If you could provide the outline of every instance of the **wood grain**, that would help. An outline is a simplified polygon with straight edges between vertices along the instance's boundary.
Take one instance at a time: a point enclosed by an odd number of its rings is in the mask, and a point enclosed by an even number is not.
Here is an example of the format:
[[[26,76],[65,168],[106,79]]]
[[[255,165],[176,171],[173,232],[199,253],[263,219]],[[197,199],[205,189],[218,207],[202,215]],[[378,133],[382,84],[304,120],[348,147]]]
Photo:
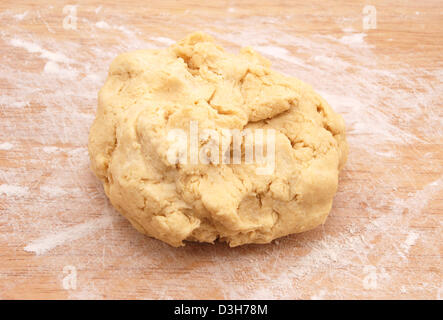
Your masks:
[[[272,298],[305,299],[410,298],[441,299],[443,292],[442,262],[443,168],[443,105],[441,101],[443,73],[443,6],[442,1],[125,1],[76,1],[77,29],[63,29],[64,7],[70,1],[1,1],[0,10],[0,299],[156,298]],[[232,249],[223,244],[208,245],[190,244],[178,249],[140,235],[109,204],[97,180],[90,171],[86,146],[89,127],[95,114],[97,93],[105,78],[109,64],[118,53],[134,49],[164,47],[171,39],[178,40],[196,29],[213,34],[228,50],[236,51],[243,42],[267,49],[286,48],[280,56],[268,56],[278,70],[306,81],[332,97],[330,104],[344,115],[348,127],[350,159],[342,174],[333,209],[325,225],[305,234],[290,236],[268,245],[250,245]],[[362,30],[363,7],[369,4],[377,9],[377,29]],[[76,289],[64,288],[65,266],[74,266],[77,273]],[[50,248],[38,255],[28,248],[36,243]],[[47,246],[49,241],[61,241],[56,247]]]

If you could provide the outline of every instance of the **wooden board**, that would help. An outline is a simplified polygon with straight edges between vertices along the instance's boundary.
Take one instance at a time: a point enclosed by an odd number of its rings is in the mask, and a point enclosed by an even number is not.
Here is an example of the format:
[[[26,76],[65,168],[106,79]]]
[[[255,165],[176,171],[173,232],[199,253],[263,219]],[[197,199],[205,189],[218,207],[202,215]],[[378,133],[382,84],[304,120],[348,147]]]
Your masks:
[[[442,297],[443,129],[443,5],[441,1],[194,1],[74,1],[75,9],[57,1],[15,1],[0,2],[0,299],[27,298],[191,298],[285,298],[290,299],[341,298],[415,298],[438,299]],[[350,147],[349,161],[341,175],[339,188],[332,211],[325,225],[305,234],[289,236],[268,245],[250,245],[232,249],[223,244],[208,245],[190,244],[183,248],[174,248],[139,234],[109,204],[100,185],[90,170],[86,146],[88,131],[95,114],[97,92],[104,82],[109,64],[116,55],[127,50],[164,47],[195,30],[203,30],[214,36],[230,51],[236,51],[242,46],[250,45],[270,59],[276,69],[312,84],[346,120]]]

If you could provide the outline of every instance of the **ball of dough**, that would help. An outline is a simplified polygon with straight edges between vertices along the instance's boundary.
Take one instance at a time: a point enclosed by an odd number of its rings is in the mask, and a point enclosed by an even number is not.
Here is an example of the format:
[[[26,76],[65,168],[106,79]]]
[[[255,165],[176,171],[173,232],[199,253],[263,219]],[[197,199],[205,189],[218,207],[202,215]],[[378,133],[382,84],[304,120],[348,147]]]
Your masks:
[[[142,50],[121,54],[112,62],[106,82],[99,93],[97,114],[89,134],[89,152],[93,171],[102,182],[106,193],[114,207],[129,220],[138,231],[174,246],[182,246],[184,240],[212,243],[218,239],[234,246],[250,243],[267,243],[279,237],[312,229],[324,222],[330,210],[337,187],[339,171],[346,161],[347,151],[344,121],[310,86],[297,79],[285,76],[271,69],[269,62],[250,48],[243,48],[238,55],[227,53],[209,36],[203,33],[194,33],[165,50]],[[219,150],[232,161],[217,161],[215,148],[208,161],[171,161],[168,154],[176,140],[169,134],[176,129],[191,133],[192,125],[201,133],[208,129],[218,134],[225,147]],[[274,132],[274,164],[272,172],[263,173],[257,170],[263,163],[246,161],[246,134],[237,141],[241,163],[232,163],[235,139],[225,132],[257,132],[263,129],[263,142],[270,131]],[[192,146],[191,138],[181,141],[185,151],[190,150],[182,160],[192,157],[192,150],[203,150],[214,137],[201,135]],[[264,154],[271,153],[267,145]]]

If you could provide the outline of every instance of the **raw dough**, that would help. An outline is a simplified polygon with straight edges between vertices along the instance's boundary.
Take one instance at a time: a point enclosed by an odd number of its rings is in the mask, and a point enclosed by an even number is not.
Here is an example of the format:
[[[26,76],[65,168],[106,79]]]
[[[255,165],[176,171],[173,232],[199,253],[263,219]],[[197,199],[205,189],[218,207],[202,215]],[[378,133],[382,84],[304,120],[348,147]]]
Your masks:
[[[122,54],[112,62],[107,80],[99,94],[97,114],[89,135],[89,152],[93,171],[102,182],[106,193],[114,207],[126,217],[138,231],[174,246],[183,246],[183,240],[204,242],[225,241],[234,246],[250,243],[267,243],[276,238],[313,229],[324,222],[331,208],[338,181],[338,175],[346,160],[347,152],[344,121],[310,86],[297,79],[285,76],[270,69],[270,63],[250,48],[243,48],[238,55],[228,54],[205,33],[194,33],[165,50],[141,50]],[[191,120],[198,122],[198,129],[210,128],[220,132],[222,128],[275,130],[275,170],[270,174],[258,174],[256,168],[262,164],[171,163],[167,155],[172,143],[168,136],[170,129],[181,128],[188,133]],[[208,140],[201,139],[198,143],[202,148]]]

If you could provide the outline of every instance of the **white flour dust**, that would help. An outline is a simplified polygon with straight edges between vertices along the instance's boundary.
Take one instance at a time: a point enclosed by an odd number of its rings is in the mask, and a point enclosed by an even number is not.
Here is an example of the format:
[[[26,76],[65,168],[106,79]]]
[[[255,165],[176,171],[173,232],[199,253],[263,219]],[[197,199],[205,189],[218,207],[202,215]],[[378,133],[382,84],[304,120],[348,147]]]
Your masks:
[[[5,195],[12,198],[21,197],[26,196],[29,192],[28,188],[26,187],[25,187],[14,185],[1,184],[0,187],[0,195]]]
[[[168,46],[174,44],[176,41],[166,37],[150,37],[150,39],[164,45]]]
[[[34,240],[24,247],[24,251],[33,252],[38,255],[44,254],[51,249],[69,242],[79,239],[99,230],[108,226],[112,223],[112,217],[103,217],[80,224],[68,228],[51,235],[42,237],[42,238]]]
[[[13,46],[18,48],[22,48],[31,53],[38,53],[41,58],[56,62],[71,63],[74,61],[63,54],[59,52],[54,52],[47,50],[43,48],[39,45],[33,42],[21,40],[22,39],[12,38],[9,43]]]
[[[5,150],[5,151],[13,149],[14,146],[10,143],[8,142],[4,142],[6,143],[1,143],[0,146],[0,150]]]
[[[110,27],[110,25],[104,21],[100,21],[95,24],[96,26],[97,27],[103,29],[109,29]]]

